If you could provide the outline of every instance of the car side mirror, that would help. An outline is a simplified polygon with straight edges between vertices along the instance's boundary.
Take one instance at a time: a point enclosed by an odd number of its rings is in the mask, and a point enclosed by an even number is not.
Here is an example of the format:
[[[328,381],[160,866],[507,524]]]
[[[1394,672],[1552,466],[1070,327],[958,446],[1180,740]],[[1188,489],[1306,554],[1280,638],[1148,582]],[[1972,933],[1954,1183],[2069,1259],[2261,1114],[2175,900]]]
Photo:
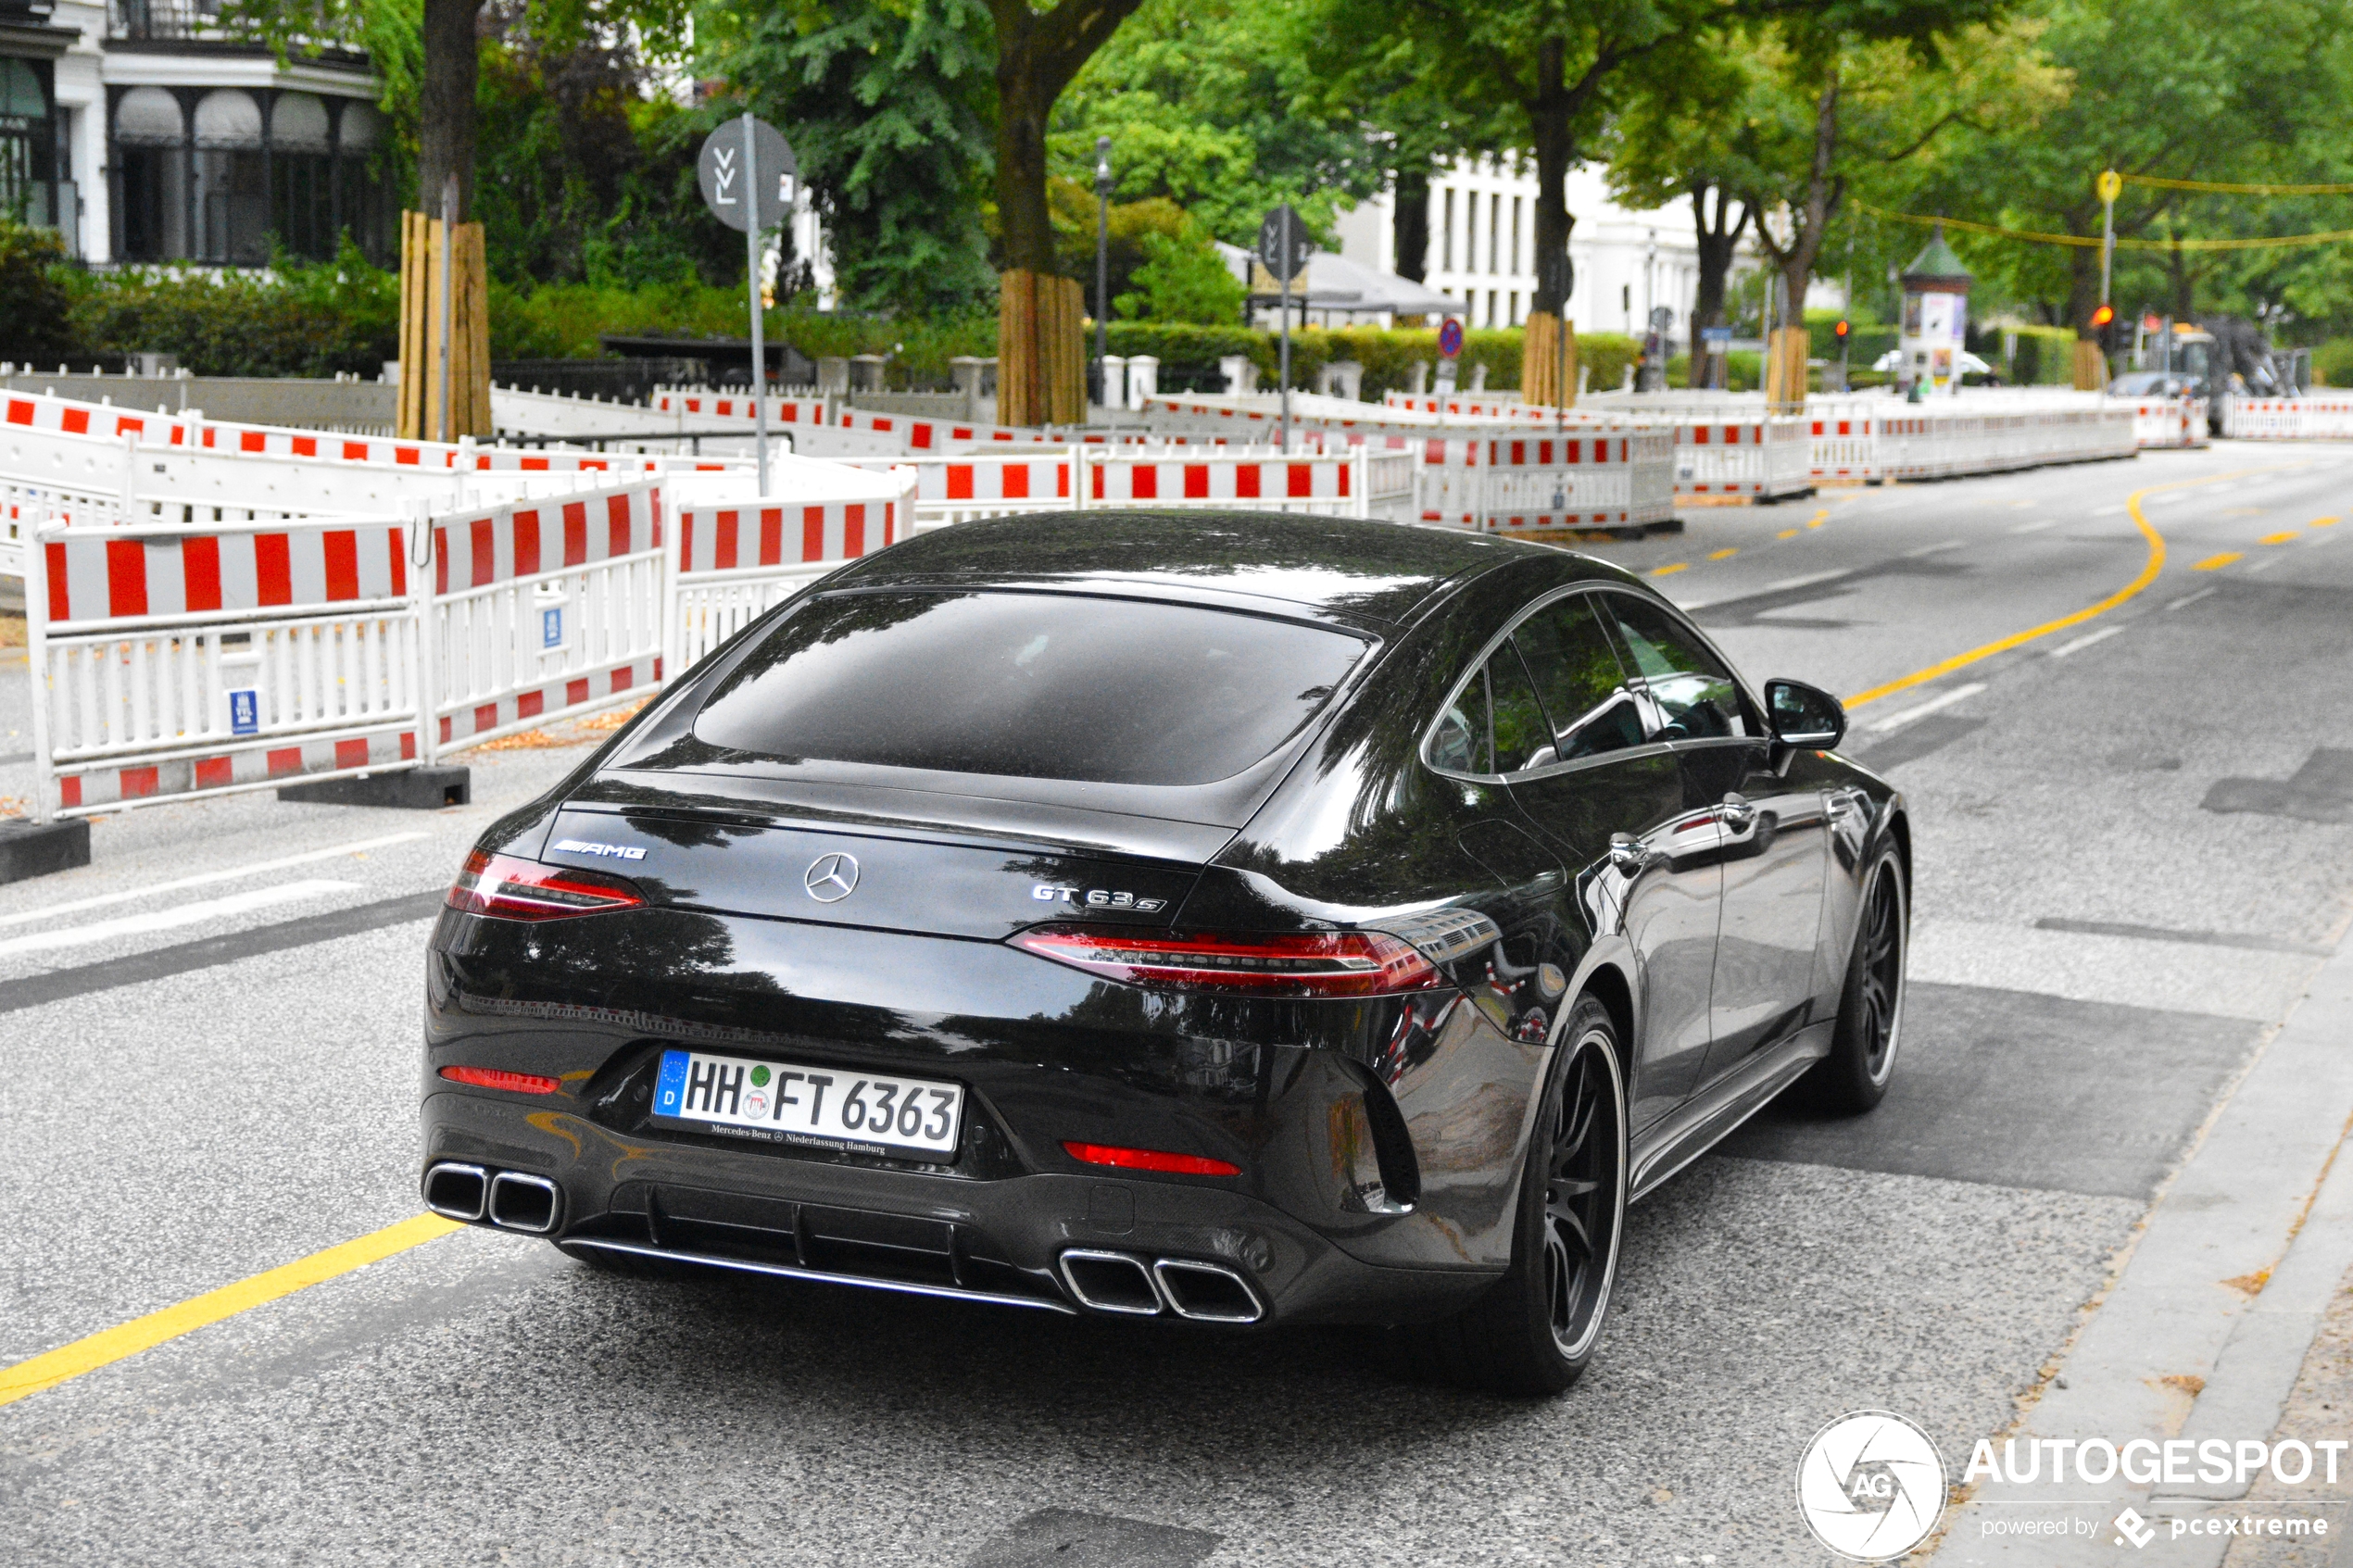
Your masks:
[[[1834,749],[1846,733],[1847,721],[1843,706],[1837,698],[1817,687],[1793,680],[1778,679],[1768,682],[1765,694],[1774,739],[1783,744],[1827,749]]]

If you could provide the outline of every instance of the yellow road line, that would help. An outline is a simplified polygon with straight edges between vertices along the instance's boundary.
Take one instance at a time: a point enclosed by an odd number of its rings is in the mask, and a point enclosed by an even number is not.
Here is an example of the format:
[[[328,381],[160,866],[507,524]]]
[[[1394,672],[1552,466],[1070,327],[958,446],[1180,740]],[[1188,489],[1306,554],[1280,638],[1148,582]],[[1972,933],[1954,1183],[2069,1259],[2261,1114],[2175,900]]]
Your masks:
[[[2301,536],[2298,530],[2287,530],[2264,536],[2257,542],[2265,545],[2276,545],[2291,542]]]
[[[1711,553],[1706,558],[1710,562],[1728,558],[1738,553],[1738,547],[1727,547]]]
[[[2309,526],[2315,528],[2334,526],[2341,521],[2338,516],[2325,516],[2312,519]]]
[[[1675,562],[1652,569],[1649,574],[1660,576],[1667,575],[1688,570],[1689,562]]]
[[[2218,483],[2258,470],[2240,470],[2200,479],[2143,488],[2128,496],[2127,508],[2135,524],[2147,542],[2147,555],[2140,574],[2117,592],[2087,608],[1992,642],[1846,698],[1843,705],[1850,709],[1921,684],[2053,633],[2088,621],[2135,596],[2156,580],[2164,567],[2167,546],[2161,534],[2149,522],[2142,507],[2144,497],[2163,491]]]
[[[1796,536],[1800,533],[1800,529],[1793,528],[1780,532],[1776,537],[1780,540],[1786,540]]]
[[[2200,560],[2195,564],[2195,570],[2209,571],[2219,570],[2243,558],[2243,552],[2221,552]]]
[[[0,1369],[0,1406],[20,1399],[233,1315],[351,1272],[462,1227],[456,1223],[433,1214],[421,1214],[357,1238]]]

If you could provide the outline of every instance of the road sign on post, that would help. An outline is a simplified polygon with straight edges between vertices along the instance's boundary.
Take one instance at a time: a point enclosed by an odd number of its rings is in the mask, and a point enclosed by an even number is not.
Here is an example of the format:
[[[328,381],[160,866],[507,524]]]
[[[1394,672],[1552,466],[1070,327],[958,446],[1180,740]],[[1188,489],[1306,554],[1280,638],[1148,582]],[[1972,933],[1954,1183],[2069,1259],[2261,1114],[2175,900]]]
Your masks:
[[[1278,378],[1281,393],[1280,445],[1288,454],[1290,430],[1290,295],[1292,280],[1304,272],[1313,244],[1291,205],[1285,203],[1268,212],[1262,221],[1255,258],[1280,282],[1281,332]]]
[[[1460,357],[1464,344],[1464,332],[1460,319],[1449,316],[1442,323],[1438,334],[1438,351],[1442,358],[1452,359]]]
[[[748,283],[759,484],[764,494],[768,480],[764,325],[761,286],[762,233],[790,217],[799,194],[797,158],[786,139],[775,128],[748,112],[714,130],[705,141],[698,161],[698,182],[708,207],[722,222],[747,233]]]

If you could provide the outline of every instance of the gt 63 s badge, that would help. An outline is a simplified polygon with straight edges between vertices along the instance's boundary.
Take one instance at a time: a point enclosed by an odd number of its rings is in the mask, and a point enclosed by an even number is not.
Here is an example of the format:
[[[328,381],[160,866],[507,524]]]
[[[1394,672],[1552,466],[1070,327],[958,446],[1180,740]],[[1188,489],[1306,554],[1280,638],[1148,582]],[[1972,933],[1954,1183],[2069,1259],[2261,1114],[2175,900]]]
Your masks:
[[[1035,900],[1061,902],[1098,909],[1132,909],[1140,912],[1156,912],[1165,907],[1165,899],[1138,897],[1127,891],[1099,889],[1082,889],[1069,885],[1039,884],[1033,885],[1031,896]]]

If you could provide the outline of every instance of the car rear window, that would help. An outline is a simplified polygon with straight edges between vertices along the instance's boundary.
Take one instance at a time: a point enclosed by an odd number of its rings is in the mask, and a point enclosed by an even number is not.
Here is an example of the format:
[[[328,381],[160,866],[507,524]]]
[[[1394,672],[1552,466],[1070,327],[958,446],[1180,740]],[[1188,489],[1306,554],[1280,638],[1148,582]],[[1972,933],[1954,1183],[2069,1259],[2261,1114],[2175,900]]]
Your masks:
[[[1201,784],[1231,776],[1273,752],[1322,706],[1368,645],[1357,636],[1294,622],[1186,605],[1030,592],[864,592],[821,596],[796,610],[728,675],[698,714],[693,733],[712,746],[792,761],[824,760],[1027,778],[1157,785]]]

